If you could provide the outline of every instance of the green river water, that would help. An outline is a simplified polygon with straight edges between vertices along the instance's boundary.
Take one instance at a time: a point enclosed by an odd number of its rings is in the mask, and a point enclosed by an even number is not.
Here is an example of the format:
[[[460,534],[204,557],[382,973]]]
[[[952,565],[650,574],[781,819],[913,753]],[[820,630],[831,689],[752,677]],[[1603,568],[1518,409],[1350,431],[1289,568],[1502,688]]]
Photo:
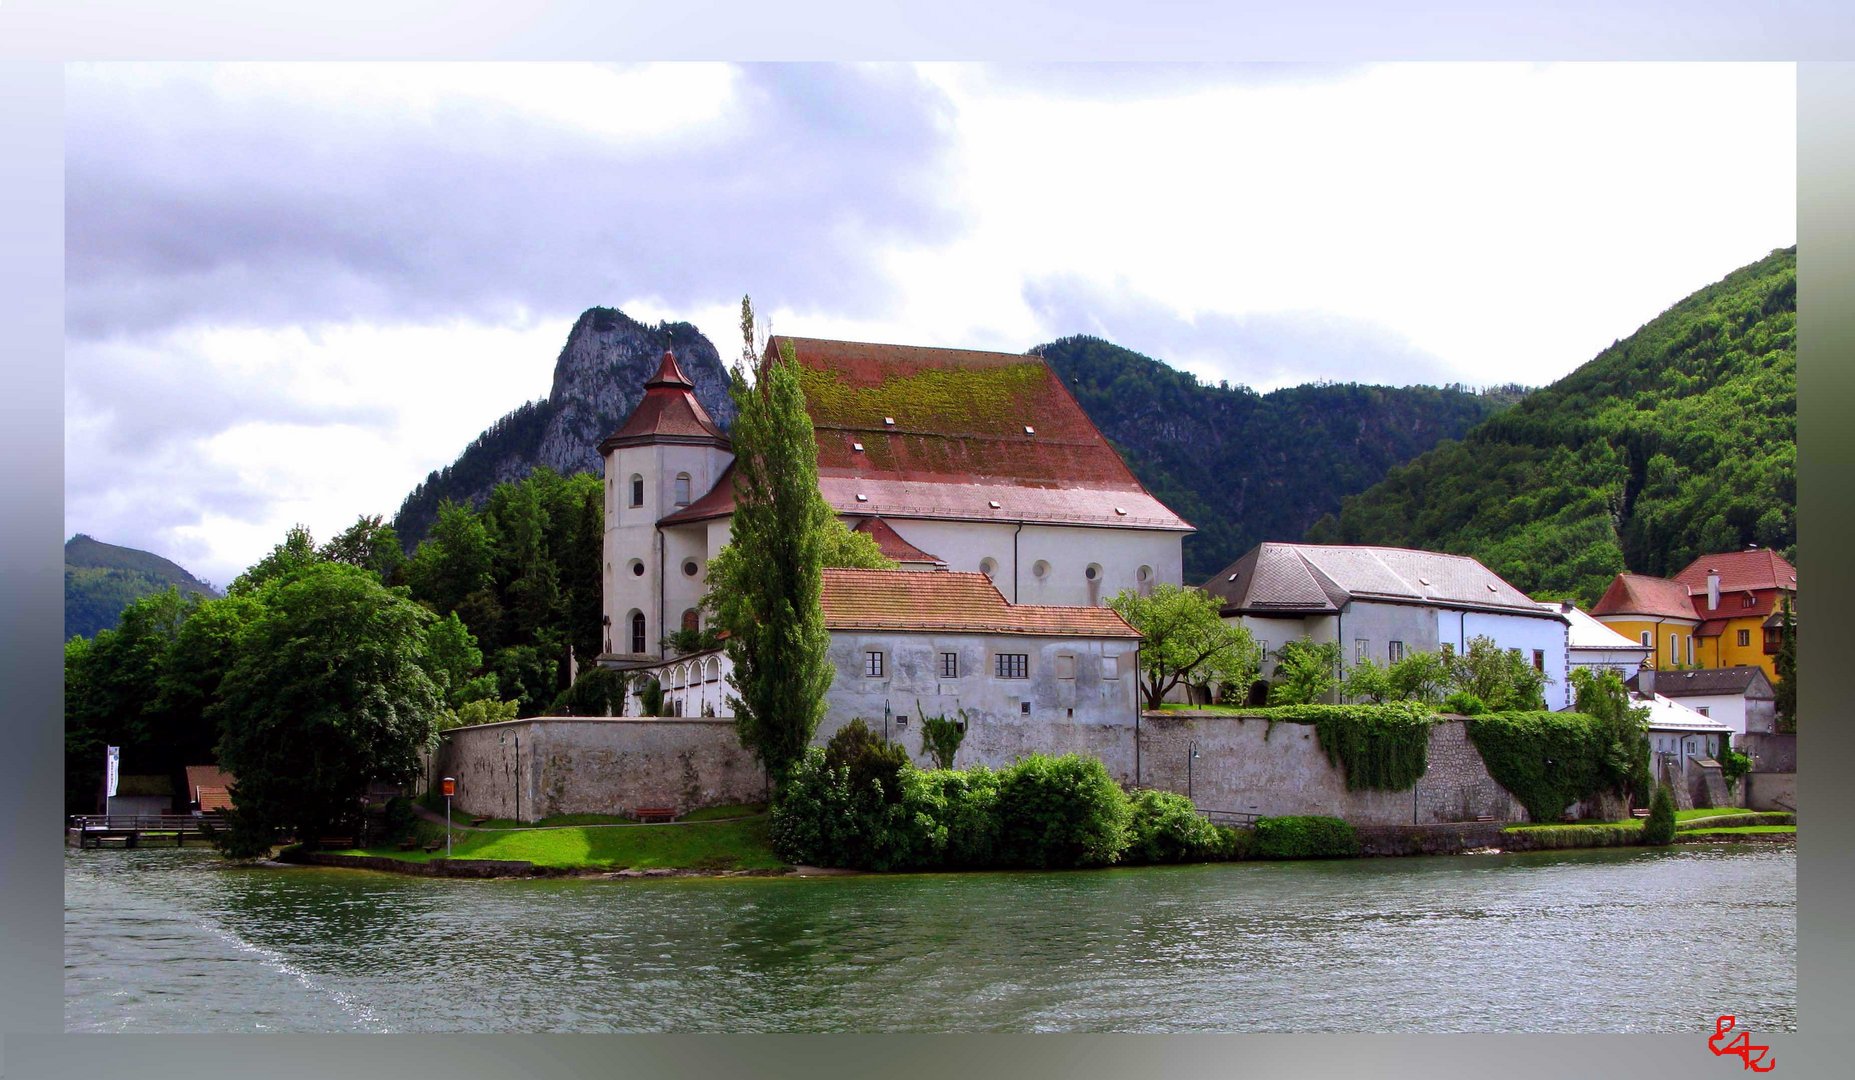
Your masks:
[[[1717,845],[1638,850],[1220,865],[1088,872],[737,879],[464,881],[309,867],[229,867],[205,850],[67,851],[65,866],[65,1024],[70,1031],[1359,1031],[1710,1031],[1714,1016],[1730,1012],[1750,1031],[1796,1030],[1795,848],[1789,846]]]

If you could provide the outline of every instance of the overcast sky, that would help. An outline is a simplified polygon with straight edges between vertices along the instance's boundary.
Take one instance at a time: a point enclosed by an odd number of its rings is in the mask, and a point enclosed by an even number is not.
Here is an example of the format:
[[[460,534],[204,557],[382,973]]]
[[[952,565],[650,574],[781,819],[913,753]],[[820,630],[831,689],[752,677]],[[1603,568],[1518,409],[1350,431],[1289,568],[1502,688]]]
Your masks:
[[[301,521],[323,541],[364,513],[392,514],[408,491],[503,413],[548,391],[554,358],[575,316],[590,305],[616,306],[642,321],[690,320],[730,357],[744,291],[780,333],[1017,351],[1069,334],[1096,334],[1201,376],[1267,389],[1309,381],[1549,383],[1698,287],[1795,240],[1795,74],[1791,64],[1642,64],[822,66],[818,65],[72,65],[66,78],[66,531],[158,552],[222,587]]]

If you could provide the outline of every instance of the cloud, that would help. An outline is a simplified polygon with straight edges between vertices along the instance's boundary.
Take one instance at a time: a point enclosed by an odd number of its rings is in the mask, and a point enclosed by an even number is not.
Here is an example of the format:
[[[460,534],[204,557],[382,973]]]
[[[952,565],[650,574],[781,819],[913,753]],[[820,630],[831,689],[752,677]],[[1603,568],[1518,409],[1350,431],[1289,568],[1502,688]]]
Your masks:
[[[1388,328],[1366,320],[1315,310],[1187,314],[1124,286],[1109,287],[1074,276],[1040,278],[1025,285],[1024,299],[1053,338],[1081,333],[1096,336],[1191,372],[1208,382],[1228,381],[1264,390],[1316,381],[1355,382],[1389,385],[1442,384],[1463,380],[1464,375]]]
[[[708,103],[664,125],[604,123],[601,115],[664,110],[666,93],[631,69],[570,69],[568,89],[584,98],[572,107],[551,105],[526,79],[562,79],[551,65],[435,65],[279,73],[275,67],[77,67],[67,80],[67,333],[78,339],[153,332],[193,324],[237,325],[557,315],[646,290],[673,304],[695,305],[738,294],[754,281],[776,281],[794,295],[830,295],[847,311],[878,311],[900,287],[880,271],[875,249],[889,242],[934,242],[959,228],[960,214],[940,195],[947,150],[947,106],[940,92],[907,68],[788,65],[702,68],[706,82],[676,64],[659,78]]]

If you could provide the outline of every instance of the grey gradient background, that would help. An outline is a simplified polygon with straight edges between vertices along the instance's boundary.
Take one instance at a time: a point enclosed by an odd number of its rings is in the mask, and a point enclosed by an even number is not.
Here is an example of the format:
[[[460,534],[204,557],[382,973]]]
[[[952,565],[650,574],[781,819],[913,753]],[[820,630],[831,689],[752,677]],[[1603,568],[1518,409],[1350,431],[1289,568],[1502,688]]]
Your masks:
[[[1273,4],[1027,2],[1009,10],[989,1],[949,0],[900,12],[852,4],[606,3],[326,1],[302,16],[273,3],[160,5],[113,0],[0,2],[0,327],[6,513],[0,513],[0,688],[0,1061],[0,1076],[266,1077],[731,1076],[1059,1077],[1182,1076],[1742,1076],[1736,1061],[1706,1054],[1703,1034],[1654,1036],[358,1036],[62,1036],[60,762],[62,222],[61,61],[68,59],[650,58],[789,59],[1841,59],[1855,56],[1855,25],[1840,3],[1707,1],[1675,7],[1649,0],[1563,0],[1519,12],[1460,1]],[[1855,629],[1836,616],[1855,589],[1838,537],[1855,530],[1855,422],[1855,71],[1855,64],[1799,65],[1800,521],[1814,613],[1800,642],[1804,709],[1813,718],[1802,773],[1810,827],[1799,845],[1799,1033],[1769,1035],[1779,1077],[1842,1075],[1855,959],[1844,915],[1855,879],[1844,831],[1855,819],[1846,780],[1855,733],[1845,730],[1834,656],[1851,656]],[[1697,154],[1732,151],[1729,131]]]

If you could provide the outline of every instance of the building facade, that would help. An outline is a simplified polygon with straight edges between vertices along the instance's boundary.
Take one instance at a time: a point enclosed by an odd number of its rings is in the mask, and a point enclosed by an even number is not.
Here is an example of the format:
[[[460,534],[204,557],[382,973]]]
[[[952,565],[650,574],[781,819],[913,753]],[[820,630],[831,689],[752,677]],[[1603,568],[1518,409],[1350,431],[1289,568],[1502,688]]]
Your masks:
[[[1776,659],[1781,639],[1781,608],[1787,600],[1795,616],[1797,585],[1796,568],[1776,552],[1753,547],[1743,551],[1703,555],[1670,579],[1619,573],[1591,614],[1619,633],[1654,646],[1650,666],[1660,670],[1690,667],[1714,669],[1750,666],[1761,668],[1769,680],[1777,680]]]

